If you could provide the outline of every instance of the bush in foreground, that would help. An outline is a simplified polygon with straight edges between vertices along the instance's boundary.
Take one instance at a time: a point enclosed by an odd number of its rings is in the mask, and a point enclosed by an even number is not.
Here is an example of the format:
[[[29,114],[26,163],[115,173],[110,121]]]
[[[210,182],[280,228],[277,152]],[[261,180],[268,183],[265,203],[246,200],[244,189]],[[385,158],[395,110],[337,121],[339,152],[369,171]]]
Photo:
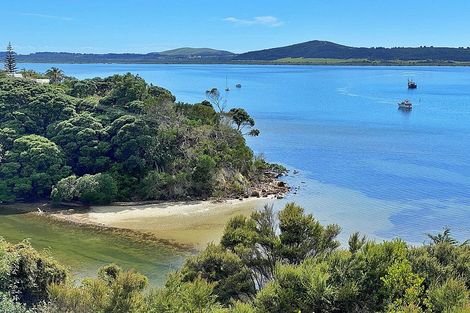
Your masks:
[[[277,214],[269,207],[254,213],[249,218],[241,216],[233,218],[227,225],[220,245],[211,244],[200,255],[189,258],[180,270],[170,275],[164,286],[153,290],[146,290],[147,278],[135,272],[123,270],[113,264],[101,269],[97,278],[85,279],[78,285],[65,280],[64,272],[54,263],[26,245],[13,246],[3,242],[0,250],[0,304],[21,312],[26,308],[12,299],[26,303],[28,307],[35,306],[46,312],[126,312],[185,313],[189,312],[246,313],[351,312],[469,312],[470,268],[470,245],[458,243],[446,229],[442,234],[430,236],[431,242],[419,247],[410,246],[399,239],[378,243],[370,241],[356,233],[351,235],[348,249],[340,249],[336,239],[340,228],[335,225],[322,225],[311,215],[295,204],[289,204]],[[22,253],[24,260],[25,250],[36,262],[22,262],[22,275],[12,269],[18,257],[16,252]]]

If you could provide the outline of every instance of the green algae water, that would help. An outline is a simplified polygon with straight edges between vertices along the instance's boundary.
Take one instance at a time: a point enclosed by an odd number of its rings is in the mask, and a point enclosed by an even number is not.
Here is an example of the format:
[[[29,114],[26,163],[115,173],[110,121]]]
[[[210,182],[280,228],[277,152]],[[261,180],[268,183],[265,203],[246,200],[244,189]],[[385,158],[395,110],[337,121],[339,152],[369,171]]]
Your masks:
[[[54,221],[46,217],[25,213],[16,209],[0,207],[0,236],[10,242],[15,243],[25,240],[29,240],[33,247],[39,250],[47,250],[57,260],[69,268],[70,272],[74,274],[76,278],[90,277],[95,276],[99,267],[111,263],[115,263],[124,268],[137,270],[149,277],[150,283],[155,286],[161,285],[165,280],[167,274],[179,268],[188,253],[174,247],[164,244],[144,242],[105,230],[99,230],[87,227],[82,227],[63,222]]]

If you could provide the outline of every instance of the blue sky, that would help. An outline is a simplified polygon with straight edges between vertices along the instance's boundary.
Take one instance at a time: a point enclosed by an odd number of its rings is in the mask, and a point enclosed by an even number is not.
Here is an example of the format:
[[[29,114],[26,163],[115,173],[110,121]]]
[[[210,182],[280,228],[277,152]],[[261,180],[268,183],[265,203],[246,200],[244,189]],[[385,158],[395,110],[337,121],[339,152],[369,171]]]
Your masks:
[[[13,1],[1,0],[2,4],[0,14],[0,45],[5,46],[10,40],[20,54],[38,51],[59,51],[97,53],[116,52],[128,52],[145,53],[187,46],[196,47],[208,47],[239,52],[274,47],[316,39],[327,40],[347,45],[362,46],[470,46],[470,0],[392,0],[292,0],[288,1],[266,0],[200,0],[196,1],[166,0],[85,0],[76,1],[62,0],[27,0]]]

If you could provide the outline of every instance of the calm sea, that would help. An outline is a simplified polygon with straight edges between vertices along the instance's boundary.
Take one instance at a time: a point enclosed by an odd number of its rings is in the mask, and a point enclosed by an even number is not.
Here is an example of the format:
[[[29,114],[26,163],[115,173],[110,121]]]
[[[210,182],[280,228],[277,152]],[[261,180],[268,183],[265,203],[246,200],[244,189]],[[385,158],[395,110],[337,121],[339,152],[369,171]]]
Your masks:
[[[426,238],[425,234],[438,232],[449,226],[458,239],[470,238],[470,68],[452,67],[352,67],[284,66],[196,65],[115,65],[89,64],[85,65],[55,64],[68,75],[84,78],[130,72],[138,74],[149,82],[170,89],[179,101],[192,102],[204,100],[204,91],[212,87],[225,88],[227,78],[231,91],[225,94],[229,107],[244,107],[255,117],[261,136],[247,140],[256,153],[264,154],[269,161],[282,163],[292,170],[287,180],[298,191],[289,195],[285,201],[294,201],[302,205],[323,223],[337,223],[343,227],[343,240],[353,231],[360,231],[374,238],[389,239],[398,236],[412,243],[422,243]],[[397,103],[407,98],[414,104],[411,112],[398,111]],[[52,64],[21,64],[21,67],[44,71]],[[418,90],[407,90],[407,78],[414,79],[418,84]],[[241,89],[234,88],[237,83],[243,84]]]

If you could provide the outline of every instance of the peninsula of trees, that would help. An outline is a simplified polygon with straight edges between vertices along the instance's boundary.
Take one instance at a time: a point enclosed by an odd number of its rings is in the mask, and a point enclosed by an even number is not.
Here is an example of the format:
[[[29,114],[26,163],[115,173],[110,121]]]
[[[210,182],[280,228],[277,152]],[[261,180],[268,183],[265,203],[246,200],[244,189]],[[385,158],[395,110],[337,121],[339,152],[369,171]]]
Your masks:
[[[24,55],[17,55],[18,62],[25,63],[200,63],[279,64],[304,64],[355,65],[359,64],[366,65],[470,65],[470,47],[455,48],[426,46],[416,47],[354,47],[342,45],[326,41],[314,40],[287,46],[237,54],[226,51],[203,48],[183,48],[160,52],[153,52],[145,54],[124,53],[93,54],[58,52],[41,52]]]
[[[262,158],[256,157],[246,144],[244,136],[258,135],[259,131],[254,128],[255,122],[244,109],[238,108],[227,111],[224,100],[216,88],[207,91],[208,99],[194,105],[177,102],[174,96],[166,89],[148,84],[141,78],[130,74],[82,80],[65,77],[59,69],[53,68],[46,73],[52,84],[41,85],[28,78],[42,75],[29,71],[24,71],[24,78],[0,77],[0,202],[31,201],[52,198],[55,202],[78,201],[88,204],[103,204],[118,200],[142,200],[203,199],[211,197],[244,197],[253,195],[262,196],[270,192],[264,183],[273,182],[274,170],[283,170],[265,162]]]

